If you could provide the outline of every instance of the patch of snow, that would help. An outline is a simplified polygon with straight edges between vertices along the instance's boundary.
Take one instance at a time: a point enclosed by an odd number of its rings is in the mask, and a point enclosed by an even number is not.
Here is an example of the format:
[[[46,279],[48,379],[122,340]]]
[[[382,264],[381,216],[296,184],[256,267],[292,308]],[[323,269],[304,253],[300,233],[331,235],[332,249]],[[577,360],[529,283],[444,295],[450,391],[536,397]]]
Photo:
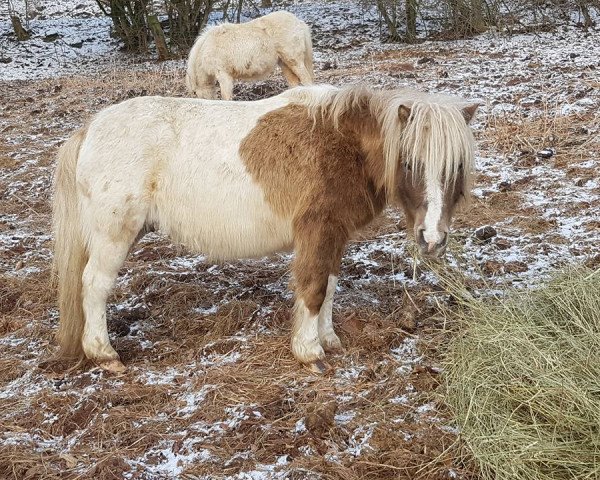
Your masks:
[[[340,425],[344,425],[350,422],[356,416],[356,412],[354,411],[347,411],[336,414],[334,417],[334,420],[336,424]]]
[[[355,429],[353,433],[349,440],[349,445],[345,452],[356,457],[360,456],[364,449],[368,449],[373,450],[373,448],[369,445],[369,441],[371,438],[376,427],[376,424],[369,424],[365,425],[362,425]]]
[[[389,402],[393,404],[398,404],[402,405],[410,403],[409,402],[409,396],[406,394],[403,395],[389,399]]]
[[[176,478],[182,473],[186,466],[195,463],[201,463],[213,461],[212,453],[206,448],[196,449],[193,444],[198,442],[194,438],[184,440],[184,441],[176,454],[174,451],[175,442],[173,440],[161,441],[159,445],[146,452],[143,460],[137,461],[130,461],[131,466],[140,466],[145,472],[159,476],[165,476],[169,478]],[[147,461],[152,457],[153,461]]]
[[[242,357],[241,352],[233,350],[225,354],[211,353],[209,355],[203,356],[199,359],[200,364],[204,367],[217,367],[238,362]]]
[[[201,389],[198,391],[187,392],[183,395],[182,400],[185,401],[185,406],[181,408],[177,411],[177,416],[187,417],[191,415],[197,411],[200,404],[205,400],[207,393],[208,393],[217,387],[214,385],[203,385]]]
[[[417,413],[422,414],[437,410],[436,409],[436,405],[432,402],[430,402],[425,404],[421,405],[416,409]]]
[[[307,430],[305,423],[305,419],[303,418],[302,418],[298,420],[295,425],[294,432],[297,434],[305,433]]]
[[[406,337],[400,346],[390,350],[393,359],[401,365],[397,369],[398,373],[405,375],[411,372],[414,365],[418,364],[423,358],[419,353],[417,345],[417,339],[413,337]]]

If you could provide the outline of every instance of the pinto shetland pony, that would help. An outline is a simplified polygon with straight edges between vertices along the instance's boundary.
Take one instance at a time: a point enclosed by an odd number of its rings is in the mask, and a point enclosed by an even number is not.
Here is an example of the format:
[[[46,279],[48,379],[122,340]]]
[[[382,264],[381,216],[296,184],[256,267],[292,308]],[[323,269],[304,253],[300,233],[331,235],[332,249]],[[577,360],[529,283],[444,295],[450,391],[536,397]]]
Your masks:
[[[253,81],[264,79],[273,73],[278,63],[288,83],[292,87],[300,84],[308,85],[313,83],[313,66],[311,33],[309,27],[292,14],[284,11],[277,11],[251,21],[240,24],[223,24],[206,28],[193,45],[188,58],[186,81],[188,89],[191,93],[201,98],[212,99],[216,98],[216,90],[215,81],[219,82],[222,100],[232,100],[234,79]]]
[[[131,246],[146,232],[157,228],[193,251],[204,253],[217,260],[259,256],[294,249],[295,302],[291,347],[296,358],[316,371],[323,371],[325,351],[342,348],[332,326],[332,301],[345,244],[355,232],[373,220],[390,201],[400,204],[423,254],[440,257],[446,248],[451,217],[457,204],[468,195],[473,161],[473,138],[468,124],[477,107],[457,98],[424,94],[409,90],[376,91],[363,87],[339,88],[316,86],[294,88],[272,98],[251,102],[228,102],[179,98],[141,97],[106,108],[67,141],[60,150],[55,178],[54,212],[55,264],[59,280],[60,327],[57,335],[63,357],[89,358],[105,369],[118,372],[125,368],[109,341],[105,310],[108,295]]]

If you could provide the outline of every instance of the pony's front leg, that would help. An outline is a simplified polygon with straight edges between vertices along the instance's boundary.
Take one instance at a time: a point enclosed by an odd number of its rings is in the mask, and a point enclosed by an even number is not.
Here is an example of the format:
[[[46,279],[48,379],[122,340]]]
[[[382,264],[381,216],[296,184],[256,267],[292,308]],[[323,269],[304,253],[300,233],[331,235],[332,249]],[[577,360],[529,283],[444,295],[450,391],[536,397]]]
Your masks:
[[[294,322],[291,345],[294,356],[313,370],[322,373],[328,368],[323,361],[325,356],[324,346],[329,349],[339,343],[331,326],[331,303],[336,281],[329,278],[335,278],[347,236],[345,229],[330,218],[320,218],[317,215],[299,219],[294,223],[296,255],[293,268],[296,285],[296,299],[294,311]],[[323,311],[323,321],[319,318]],[[327,341],[322,346],[322,338]]]
[[[327,351],[338,351],[342,350],[341,342],[334,330],[332,320],[333,302],[333,298],[336,288],[338,279],[337,275],[329,274],[327,288],[325,299],[320,309],[318,323],[318,333],[321,345]]]

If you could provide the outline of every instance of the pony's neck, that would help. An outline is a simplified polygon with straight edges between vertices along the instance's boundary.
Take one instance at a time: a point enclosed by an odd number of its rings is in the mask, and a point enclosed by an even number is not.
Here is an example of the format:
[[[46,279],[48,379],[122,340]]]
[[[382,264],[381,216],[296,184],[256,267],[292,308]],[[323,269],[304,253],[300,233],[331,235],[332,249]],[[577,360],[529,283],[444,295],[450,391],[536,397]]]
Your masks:
[[[366,173],[373,184],[377,193],[383,193],[386,185],[382,130],[377,120],[370,110],[368,106],[361,106],[346,114],[340,126],[345,135],[353,137],[362,150],[364,158],[364,164]]]

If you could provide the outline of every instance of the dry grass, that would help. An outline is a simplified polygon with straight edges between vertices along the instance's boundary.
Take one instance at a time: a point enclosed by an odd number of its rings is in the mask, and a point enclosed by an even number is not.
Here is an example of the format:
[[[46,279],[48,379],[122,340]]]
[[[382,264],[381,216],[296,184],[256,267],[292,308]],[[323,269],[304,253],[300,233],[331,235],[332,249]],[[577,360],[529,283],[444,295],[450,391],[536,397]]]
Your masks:
[[[540,480],[595,479],[600,475],[600,382],[600,366],[596,355],[600,350],[600,270],[593,271],[581,269],[567,271],[534,292],[516,292],[495,301],[474,298],[458,285],[450,285],[460,299],[460,309],[450,314],[463,325],[462,333],[450,343],[445,363],[446,400],[452,407],[461,431],[461,436],[478,465],[484,479]]]
[[[521,109],[505,114],[490,117],[484,139],[485,144],[497,150],[520,156],[519,163],[535,161],[536,152],[549,148],[556,149],[556,161],[567,160],[571,163],[589,156],[589,149],[595,147],[594,137],[590,131],[596,120],[593,115],[565,115],[560,113],[560,106],[542,105],[540,113],[533,115]]]

